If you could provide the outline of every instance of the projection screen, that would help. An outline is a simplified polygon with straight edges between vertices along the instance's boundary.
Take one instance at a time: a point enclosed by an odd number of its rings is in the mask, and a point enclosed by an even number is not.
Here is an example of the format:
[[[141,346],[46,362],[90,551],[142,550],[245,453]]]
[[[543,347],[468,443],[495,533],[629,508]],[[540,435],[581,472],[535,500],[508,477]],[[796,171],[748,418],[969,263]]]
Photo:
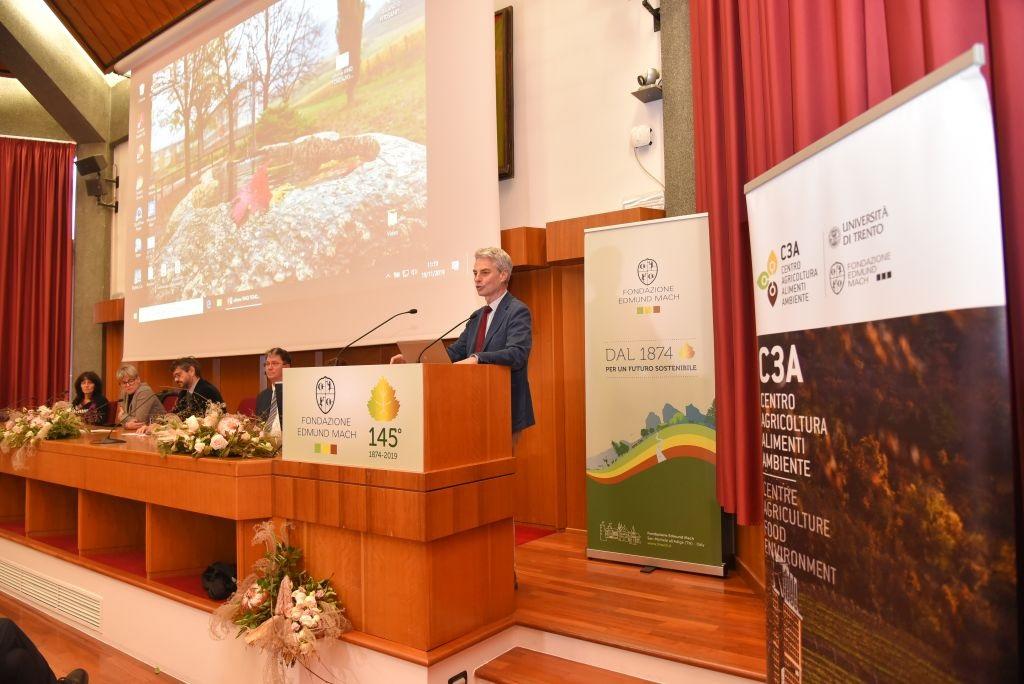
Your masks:
[[[474,249],[499,242],[495,143],[492,9],[446,0],[428,3],[422,0],[282,0],[244,4],[188,33],[187,38],[132,69],[129,161],[121,171],[121,210],[130,212],[126,255],[125,360],[160,359],[187,353],[202,357],[256,353],[274,345],[296,350],[339,347],[397,311],[417,307],[418,315],[400,317],[360,344],[435,337],[479,305],[470,281]]]

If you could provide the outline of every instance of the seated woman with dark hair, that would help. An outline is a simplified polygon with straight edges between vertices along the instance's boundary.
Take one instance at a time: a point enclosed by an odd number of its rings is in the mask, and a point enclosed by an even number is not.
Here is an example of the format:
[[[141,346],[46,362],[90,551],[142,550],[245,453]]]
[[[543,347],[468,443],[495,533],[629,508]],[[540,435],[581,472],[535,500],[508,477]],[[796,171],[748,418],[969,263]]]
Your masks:
[[[105,425],[108,421],[109,403],[104,394],[102,380],[95,372],[87,371],[80,374],[76,379],[74,385],[74,395],[72,403],[75,408],[85,411],[84,420],[88,423],[96,425]]]

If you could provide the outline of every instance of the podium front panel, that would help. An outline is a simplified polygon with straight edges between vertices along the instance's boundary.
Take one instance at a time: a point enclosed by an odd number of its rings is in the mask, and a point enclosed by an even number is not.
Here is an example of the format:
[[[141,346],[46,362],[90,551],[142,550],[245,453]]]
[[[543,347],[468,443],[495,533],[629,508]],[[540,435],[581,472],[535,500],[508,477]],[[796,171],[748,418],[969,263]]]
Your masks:
[[[282,426],[282,460],[414,472],[424,472],[423,366],[409,364],[337,367],[287,368],[284,372],[284,418]]]

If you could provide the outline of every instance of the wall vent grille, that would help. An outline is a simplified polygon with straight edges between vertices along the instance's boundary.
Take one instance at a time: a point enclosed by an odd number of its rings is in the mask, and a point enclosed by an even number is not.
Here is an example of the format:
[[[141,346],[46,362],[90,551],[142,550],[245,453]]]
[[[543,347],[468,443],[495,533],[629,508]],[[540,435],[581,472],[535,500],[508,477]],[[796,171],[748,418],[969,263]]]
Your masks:
[[[95,594],[39,574],[31,570],[5,560],[0,560],[0,590],[40,607],[68,618],[97,631],[101,629],[101,598]]]

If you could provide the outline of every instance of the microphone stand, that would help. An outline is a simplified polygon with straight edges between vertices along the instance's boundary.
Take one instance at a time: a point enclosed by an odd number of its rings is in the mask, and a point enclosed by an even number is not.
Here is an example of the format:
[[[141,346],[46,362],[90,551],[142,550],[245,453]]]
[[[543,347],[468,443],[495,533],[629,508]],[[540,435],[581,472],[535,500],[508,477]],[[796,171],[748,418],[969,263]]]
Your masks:
[[[351,341],[340,350],[330,365],[336,365],[341,355],[353,345],[395,318],[402,315],[418,313],[418,309],[414,308],[409,310],[400,312],[393,315],[388,318],[362,335]]]
[[[477,316],[479,312],[479,308],[471,314],[468,318],[461,321],[455,325],[422,349],[416,359],[416,363],[420,363],[424,353],[431,347],[443,339],[447,335],[463,324],[468,322]]]
[[[126,440],[112,437],[112,433],[126,422],[130,415],[129,411],[126,408],[124,417],[111,428],[102,439],[90,443],[94,445],[100,445],[126,443]],[[147,399],[146,403],[157,398],[158,396],[155,392]]]

